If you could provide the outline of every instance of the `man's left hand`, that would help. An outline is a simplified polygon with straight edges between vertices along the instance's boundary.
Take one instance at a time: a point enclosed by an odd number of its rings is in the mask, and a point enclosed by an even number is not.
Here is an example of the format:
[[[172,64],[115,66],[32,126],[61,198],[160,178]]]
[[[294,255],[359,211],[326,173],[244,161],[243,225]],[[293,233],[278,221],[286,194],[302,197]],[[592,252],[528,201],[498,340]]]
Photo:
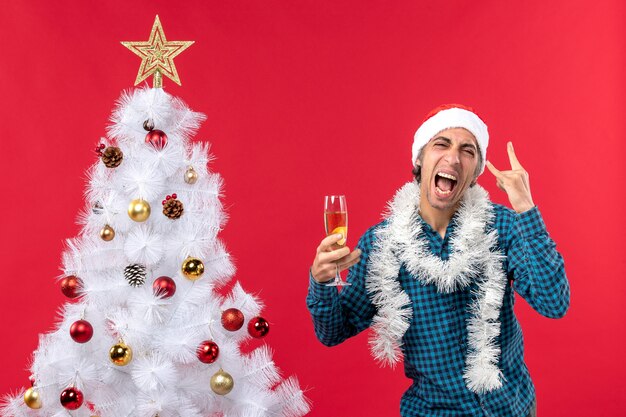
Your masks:
[[[516,156],[514,151],[512,142],[507,142],[507,149],[511,166],[511,170],[501,171],[495,168],[488,160],[486,164],[489,170],[496,178],[497,186],[507,193],[512,207],[517,213],[521,213],[534,207],[529,184],[529,174],[522,166]]]

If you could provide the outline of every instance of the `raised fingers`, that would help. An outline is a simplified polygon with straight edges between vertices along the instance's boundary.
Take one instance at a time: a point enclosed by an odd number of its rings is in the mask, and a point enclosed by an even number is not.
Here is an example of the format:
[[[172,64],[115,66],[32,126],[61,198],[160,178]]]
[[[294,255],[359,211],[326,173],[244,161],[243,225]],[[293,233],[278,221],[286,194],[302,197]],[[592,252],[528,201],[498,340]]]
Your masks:
[[[507,150],[512,170],[523,170],[523,168],[518,159],[515,153],[512,142],[509,141],[507,144]]]
[[[486,165],[489,170],[496,178],[500,178],[503,176],[502,172],[497,169],[493,165],[490,161],[486,161]]]

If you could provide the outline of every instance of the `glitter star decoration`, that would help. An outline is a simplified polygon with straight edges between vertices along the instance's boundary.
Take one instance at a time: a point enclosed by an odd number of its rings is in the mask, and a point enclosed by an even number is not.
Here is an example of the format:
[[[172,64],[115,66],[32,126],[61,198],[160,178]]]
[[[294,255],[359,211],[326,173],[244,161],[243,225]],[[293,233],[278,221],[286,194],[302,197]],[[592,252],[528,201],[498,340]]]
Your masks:
[[[167,41],[161,23],[157,14],[148,41],[126,41],[120,42],[126,47],[141,58],[142,60],[137,77],[135,81],[135,86],[150,76],[154,74],[154,87],[161,87],[161,74],[166,76],[179,85],[181,84],[174,62],[174,58],[194,43],[193,41]]]

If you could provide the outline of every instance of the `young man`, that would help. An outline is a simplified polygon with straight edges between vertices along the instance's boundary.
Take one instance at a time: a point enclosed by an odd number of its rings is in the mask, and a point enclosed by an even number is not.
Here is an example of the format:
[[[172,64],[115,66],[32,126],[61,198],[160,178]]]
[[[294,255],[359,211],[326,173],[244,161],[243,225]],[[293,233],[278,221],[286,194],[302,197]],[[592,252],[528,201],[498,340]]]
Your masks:
[[[361,238],[355,251],[336,245],[342,235],[330,235],[320,243],[311,270],[307,303],[318,339],[327,346],[335,345],[371,326],[373,333],[370,343],[373,355],[384,364],[395,365],[403,356],[406,375],[414,381],[401,400],[401,416],[484,416],[523,417],[535,415],[535,392],[523,355],[523,335],[513,311],[515,290],[542,316],[561,318],[569,308],[569,286],[565,274],[563,260],[547,232],[541,216],[531,197],[528,176],[515,155],[512,143],[507,144],[511,170],[500,171],[487,161],[486,154],[489,139],[487,125],[469,108],[458,105],[446,105],[433,110],[416,132],[412,152],[415,180],[402,187],[391,201],[384,221],[370,228]],[[513,210],[489,201],[487,192],[475,183],[486,165],[495,177],[499,188],[507,193]],[[336,270],[349,269],[349,286],[340,291],[324,284],[333,278]]]

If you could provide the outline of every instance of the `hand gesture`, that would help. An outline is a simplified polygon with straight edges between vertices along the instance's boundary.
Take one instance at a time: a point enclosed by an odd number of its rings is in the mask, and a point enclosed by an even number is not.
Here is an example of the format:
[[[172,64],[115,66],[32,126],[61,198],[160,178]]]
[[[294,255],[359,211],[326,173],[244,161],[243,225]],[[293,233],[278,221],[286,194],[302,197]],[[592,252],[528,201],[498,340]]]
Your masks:
[[[316,254],[311,271],[313,277],[318,283],[326,282],[334,278],[337,270],[340,272],[359,262],[361,251],[357,249],[351,253],[348,246],[338,247],[336,244],[344,237],[340,234],[332,234],[323,239],[317,249]]]
[[[511,166],[511,170],[503,171],[498,170],[489,161],[485,162],[489,170],[496,178],[497,186],[502,190],[506,192],[513,209],[518,213],[526,211],[534,207],[529,184],[529,174],[524,169],[517,158],[515,154],[512,142],[507,142],[507,149]]]

